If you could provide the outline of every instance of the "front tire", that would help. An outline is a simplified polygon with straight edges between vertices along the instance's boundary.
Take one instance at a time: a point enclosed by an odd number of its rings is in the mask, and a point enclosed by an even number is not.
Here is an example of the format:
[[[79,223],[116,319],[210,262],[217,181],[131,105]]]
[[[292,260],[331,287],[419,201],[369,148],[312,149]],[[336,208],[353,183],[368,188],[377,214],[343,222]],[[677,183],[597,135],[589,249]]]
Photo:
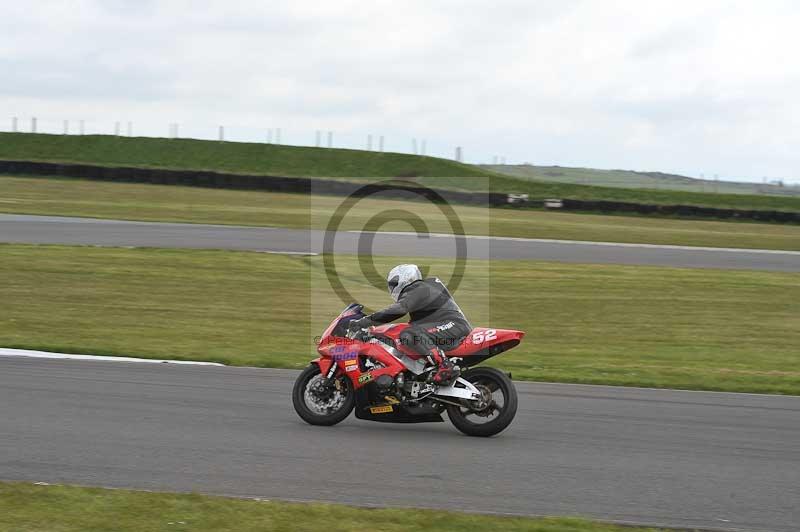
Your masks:
[[[462,377],[480,389],[487,397],[488,406],[479,410],[475,410],[473,402],[464,401],[461,406],[447,405],[448,416],[455,427],[466,435],[481,437],[490,437],[504,430],[514,419],[518,404],[517,392],[512,381],[505,373],[493,368],[480,367],[471,369],[465,372]]]
[[[294,385],[292,394],[293,404],[296,412],[303,420],[312,425],[329,426],[337,424],[349,416],[355,405],[355,393],[351,381],[343,376],[334,377],[335,386],[326,387],[318,365],[312,364],[300,373]]]

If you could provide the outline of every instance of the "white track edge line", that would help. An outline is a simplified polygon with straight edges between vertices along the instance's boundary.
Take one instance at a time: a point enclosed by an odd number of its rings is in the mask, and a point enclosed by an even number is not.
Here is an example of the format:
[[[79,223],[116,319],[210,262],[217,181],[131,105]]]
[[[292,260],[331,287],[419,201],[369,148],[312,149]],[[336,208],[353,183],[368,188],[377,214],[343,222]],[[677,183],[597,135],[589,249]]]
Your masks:
[[[456,235],[444,233],[421,233],[397,231],[393,232],[388,231],[374,232],[352,230],[348,233],[368,233],[378,235],[416,236],[422,238],[432,237],[441,238],[447,237],[451,238],[462,237],[470,239],[526,242],[583,245],[661,249],[666,249],[696,251],[721,251],[725,252],[794,255],[800,255],[800,251],[741,248],[712,247],[638,243],[629,243],[598,241],[567,240],[493,236],[483,235]]]
[[[276,254],[291,255],[314,256],[318,256],[320,253],[313,252],[291,251],[286,251],[264,250],[253,250],[258,253]]]
[[[212,362],[191,361],[156,359],[151,359],[128,357],[89,355],[71,354],[29,350],[4,348],[0,348],[0,357],[21,357],[47,359],[74,360],[103,361],[125,362],[132,363],[164,363],[184,365],[219,366],[225,366],[224,364]]]

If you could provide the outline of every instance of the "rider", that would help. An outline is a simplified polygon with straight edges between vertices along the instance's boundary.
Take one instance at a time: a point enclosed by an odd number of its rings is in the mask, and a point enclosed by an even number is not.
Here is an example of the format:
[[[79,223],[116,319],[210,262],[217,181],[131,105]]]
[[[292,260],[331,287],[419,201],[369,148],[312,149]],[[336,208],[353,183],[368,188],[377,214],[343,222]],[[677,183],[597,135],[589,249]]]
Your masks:
[[[373,325],[391,322],[407,314],[411,315],[409,325],[400,335],[400,342],[425,356],[437,367],[432,379],[433,383],[445,385],[452,383],[461,373],[445,355],[445,351],[454,349],[473,329],[443,283],[436,277],[423,279],[419,268],[413,264],[402,264],[392,268],[387,277],[388,290],[395,303],[384,309],[350,323],[349,327],[351,331],[368,328]]]

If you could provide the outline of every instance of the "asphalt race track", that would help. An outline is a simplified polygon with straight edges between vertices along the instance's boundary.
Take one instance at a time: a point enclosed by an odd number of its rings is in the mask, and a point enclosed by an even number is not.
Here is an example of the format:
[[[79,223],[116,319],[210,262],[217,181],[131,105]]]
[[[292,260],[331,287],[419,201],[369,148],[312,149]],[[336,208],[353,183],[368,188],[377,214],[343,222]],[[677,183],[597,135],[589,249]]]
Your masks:
[[[291,407],[290,391],[296,372],[287,370],[54,360],[0,357],[0,479],[176,491],[194,491],[239,496],[376,505],[429,507],[516,514],[576,515],[623,522],[730,530],[796,532],[800,521],[800,397],[791,397],[530,383],[518,383],[520,405],[517,419],[507,431],[490,440],[463,436],[449,424],[387,425],[350,419],[331,429],[303,424]]]
[[[53,244],[250,250],[297,253],[320,253],[323,249],[324,231],[213,225],[143,222],[75,218],[0,214],[0,242]],[[748,269],[800,272],[800,252],[790,252],[717,248],[697,248],[640,244],[625,244],[482,237],[467,237],[467,258],[486,259],[531,259],[577,263],[625,264],[709,268]],[[391,233],[387,234],[336,232],[332,250],[336,253],[354,254],[360,251],[367,254],[414,257],[454,257],[456,252],[455,238]],[[366,241],[375,238],[371,245]]]

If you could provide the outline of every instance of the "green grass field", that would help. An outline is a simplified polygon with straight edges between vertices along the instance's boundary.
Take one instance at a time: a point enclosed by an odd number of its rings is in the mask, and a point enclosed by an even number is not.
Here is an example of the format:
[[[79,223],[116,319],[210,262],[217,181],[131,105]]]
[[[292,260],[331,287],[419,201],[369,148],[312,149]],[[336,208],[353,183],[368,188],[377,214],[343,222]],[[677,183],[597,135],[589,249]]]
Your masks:
[[[224,190],[141,184],[108,183],[71,179],[0,177],[0,212],[141,220],[309,228],[324,228],[330,216],[345,199],[339,197]],[[497,236],[683,245],[800,250],[800,225],[665,219],[642,217],[577,214],[513,209],[492,209],[453,205],[468,234],[491,234]],[[375,213],[399,209],[410,211],[424,218],[433,232],[450,232],[449,223],[426,203],[389,200],[365,200],[345,218],[342,230],[360,230]],[[407,224],[397,222],[382,229],[409,231]]]
[[[474,324],[526,330],[528,335],[521,346],[492,360],[495,365],[512,371],[516,379],[674,388],[800,394],[800,275],[783,273],[678,269],[651,267],[572,265],[526,261],[472,261],[456,297]],[[329,290],[320,257],[279,256],[247,252],[127,249],[83,247],[0,245],[0,346],[95,354],[206,360],[242,365],[301,368],[314,356],[313,338],[344,305]],[[339,275],[358,300],[374,307],[387,304],[390,298],[364,281],[356,257],[338,256]],[[419,261],[446,280],[452,265],[444,260]],[[376,258],[378,272],[386,271],[398,259]]]
[[[440,511],[400,509],[369,509],[340,505],[297,503],[217,497],[194,494],[177,494],[91,488],[56,485],[48,486],[14,482],[0,482],[0,532],[172,532],[188,530],[196,532],[316,532],[323,530],[334,532],[351,532],[367,530],[378,532],[459,532],[467,530],[499,530],[513,532],[658,532],[653,528],[623,527],[572,518],[515,518]]]
[[[102,165],[207,170],[270,175],[345,178],[419,176],[418,182],[430,186],[459,189],[527,193],[533,198],[549,197],[668,204],[702,205],[725,208],[800,211],[800,197],[728,194],[606,187],[539,181],[492,174],[480,168],[444,159],[395,153],[383,153],[353,150],[281,146],[265,144],[137,137],[133,138],[98,135],[75,136],[20,133],[0,133],[0,159],[81,163]],[[468,176],[482,176],[489,180],[462,179]]]

